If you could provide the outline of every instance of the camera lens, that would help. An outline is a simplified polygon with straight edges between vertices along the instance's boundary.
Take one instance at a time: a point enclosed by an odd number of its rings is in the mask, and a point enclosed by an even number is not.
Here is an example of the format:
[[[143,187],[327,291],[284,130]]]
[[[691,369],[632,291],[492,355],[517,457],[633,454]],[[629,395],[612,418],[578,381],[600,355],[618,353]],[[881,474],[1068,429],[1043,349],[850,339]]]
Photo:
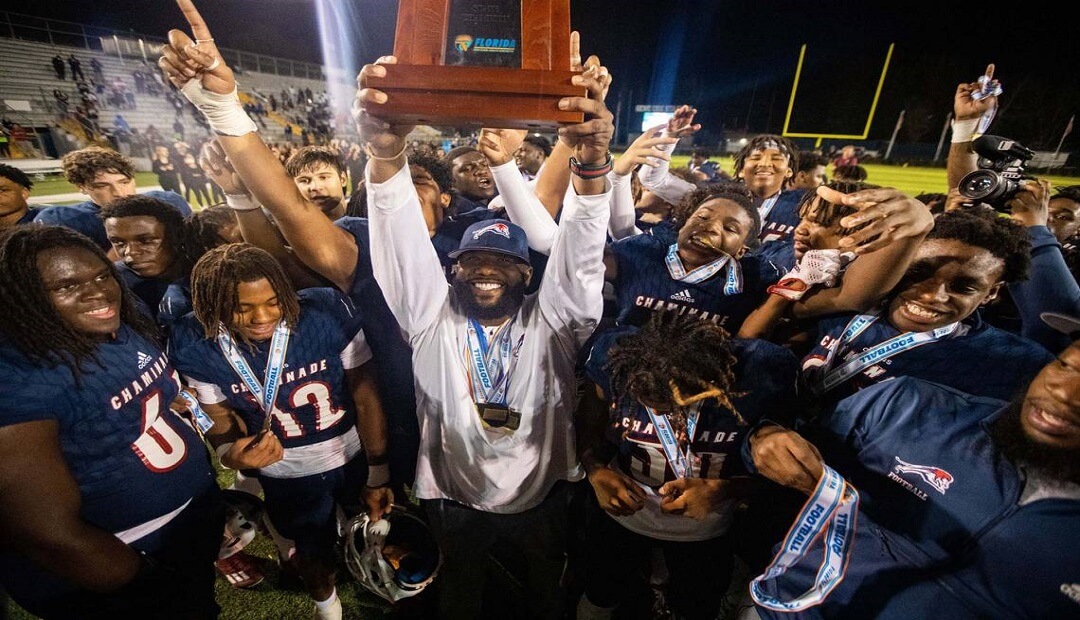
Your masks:
[[[1001,191],[1002,185],[1000,176],[995,172],[987,170],[977,170],[966,175],[961,181],[959,185],[959,192],[965,197],[974,200],[984,201],[990,199],[995,195]]]

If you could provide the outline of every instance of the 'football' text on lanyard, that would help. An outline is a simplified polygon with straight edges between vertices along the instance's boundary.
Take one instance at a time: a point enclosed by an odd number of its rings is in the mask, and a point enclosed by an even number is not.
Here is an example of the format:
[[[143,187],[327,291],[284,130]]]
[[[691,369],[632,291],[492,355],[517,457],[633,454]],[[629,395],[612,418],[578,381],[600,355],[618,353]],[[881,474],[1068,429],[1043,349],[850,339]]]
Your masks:
[[[724,295],[734,295],[742,292],[743,282],[740,265],[737,260],[725,253],[718,259],[687,272],[678,254],[678,243],[670,245],[665,260],[670,276],[675,280],[692,284],[697,284],[703,282],[722,270],[727,265],[726,281],[724,288]]]
[[[196,398],[182,389],[181,388],[179,395],[187,404],[193,418],[195,422],[200,435],[205,433],[213,427],[214,422],[204,411]]]
[[[784,539],[777,555],[765,571],[751,582],[750,591],[756,603],[771,610],[787,612],[800,611],[823,602],[844,577],[855,532],[859,497],[857,491],[829,466],[823,466],[823,475],[817,486]],[[782,600],[765,593],[762,583],[779,579],[787,570],[801,561],[824,531],[823,556],[812,587],[792,600]]]
[[[686,432],[687,438],[687,446],[685,451],[679,450],[678,439],[667,415],[659,414],[650,407],[645,407],[655,430],[666,458],[676,477],[680,479],[694,476],[690,449],[700,414],[701,402],[697,402],[687,414]]]
[[[833,366],[842,349],[848,346],[881,317],[877,315],[858,315],[848,323],[840,338],[830,350],[822,367],[820,381],[813,383],[815,393],[824,394],[865,369],[905,351],[930,343],[951,335],[962,326],[958,321],[927,332],[906,332],[871,347],[860,354],[835,368]]]
[[[262,408],[266,417],[264,427],[269,428],[270,422],[281,382],[286,354],[291,331],[283,319],[274,330],[262,384],[258,379],[223,325],[219,329],[217,341],[226,359]]]
[[[514,344],[511,339],[512,327],[516,319],[511,319],[504,324],[489,342],[482,325],[474,319],[469,319],[467,327],[467,347],[468,361],[467,368],[474,402],[506,405],[510,378],[516,365],[516,358],[513,354]],[[524,336],[519,337],[519,345]]]

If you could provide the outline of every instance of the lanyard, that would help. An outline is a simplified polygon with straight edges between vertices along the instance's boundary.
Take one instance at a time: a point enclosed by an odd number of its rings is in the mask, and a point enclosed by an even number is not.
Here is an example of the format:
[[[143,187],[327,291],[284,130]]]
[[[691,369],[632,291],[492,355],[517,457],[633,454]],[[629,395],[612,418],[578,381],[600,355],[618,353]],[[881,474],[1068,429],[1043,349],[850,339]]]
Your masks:
[[[674,243],[669,247],[665,260],[670,276],[675,280],[693,284],[698,284],[710,278],[727,266],[726,280],[724,288],[724,295],[734,295],[742,292],[743,286],[743,281],[739,262],[724,252],[718,259],[687,272],[678,254],[678,244]]]
[[[275,329],[271,342],[267,363],[264,373],[264,383],[261,384],[225,328],[220,326],[217,341],[226,359],[262,408],[266,416],[264,427],[268,428],[280,386],[288,344],[291,332],[283,319]]]
[[[868,349],[852,359],[835,368],[833,366],[840,351],[851,343],[881,317],[877,315],[857,315],[848,323],[839,340],[831,349],[822,367],[821,379],[812,386],[817,394],[824,394],[870,366],[879,363],[905,351],[933,342],[953,334],[962,326],[958,321],[927,332],[905,332]]]
[[[693,469],[691,457],[691,447],[700,413],[701,401],[695,404],[687,415],[686,433],[687,437],[687,446],[684,452],[678,449],[678,441],[673,428],[667,415],[659,414],[647,405],[645,408],[655,429],[663,451],[672,470],[677,478],[687,478],[693,476]]]
[[[508,388],[511,376],[516,365],[516,359],[513,353],[514,346],[510,336],[515,319],[512,318],[504,324],[489,342],[482,326],[474,319],[469,319],[467,327],[467,366],[474,402],[480,402],[501,405],[506,405]],[[523,333],[518,342],[519,346],[524,337]]]
[[[824,466],[823,476],[786,536],[778,554],[764,572],[752,581],[750,591],[756,603],[771,610],[788,612],[803,610],[823,602],[844,577],[854,536],[859,500],[858,492],[832,468]],[[813,586],[807,591],[791,600],[782,600],[764,593],[761,583],[779,578],[790,568],[800,562],[824,530],[824,553]]]
[[[209,417],[201,407],[197,399],[181,389],[179,395],[187,404],[196,424],[198,430],[201,436],[212,428],[214,424],[213,420]]]
[[[764,200],[758,208],[763,223],[764,222],[777,202],[781,192],[776,192],[778,193]]]

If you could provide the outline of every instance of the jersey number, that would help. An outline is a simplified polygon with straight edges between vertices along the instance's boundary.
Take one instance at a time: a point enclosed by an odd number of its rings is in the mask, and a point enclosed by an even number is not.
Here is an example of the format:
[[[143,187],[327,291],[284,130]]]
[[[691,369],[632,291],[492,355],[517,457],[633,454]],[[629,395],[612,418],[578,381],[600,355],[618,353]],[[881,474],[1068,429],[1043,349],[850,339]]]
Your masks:
[[[142,400],[141,425],[142,433],[130,446],[150,471],[157,473],[164,473],[176,468],[184,461],[186,454],[186,444],[184,440],[168,422],[167,417],[161,415],[163,397],[161,390],[155,390]]]
[[[329,385],[320,381],[313,381],[297,387],[290,395],[289,404],[291,408],[299,408],[308,405],[315,407],[315,429],[307,429],[307,432],[319,432],[331,428],[343,418],[346,412],[345,408],[334,407],[332,403]],[[303,436],[306,431],[300,424],[295,415],[275,408],[274,413],[274,419],[282,430],[284,438],[294,438]]]

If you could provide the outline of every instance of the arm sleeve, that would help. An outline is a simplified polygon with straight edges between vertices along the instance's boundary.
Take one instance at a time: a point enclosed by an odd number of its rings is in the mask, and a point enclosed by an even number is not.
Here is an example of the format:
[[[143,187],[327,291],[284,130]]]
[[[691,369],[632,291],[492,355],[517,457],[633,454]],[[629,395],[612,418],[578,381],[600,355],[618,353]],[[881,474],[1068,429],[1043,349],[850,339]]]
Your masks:
[[[636,227],[636,212],[633,204],[631,175],[621,176],[612,171],[606,176],[612,188],[610,206],[609,232],[614,241],[639,234],[643,232]]]
[[[517,168],[515,162],[512,160],[504,164],[490,168],[503,205],[511,221],[521,227],[526,233],[530,249],[543,254],[550,254],[558,228],[552,217],[528,185]]]
[[[579,347],[591,334],[601,317],[603,306],[602,292],[605,269],[603,259],[609,214],[610,191],[601,194],[580,196],[575,193],[569,194],[538,296],[540,310],[551,325],[565,325],[573,328]]]
[[[1070,338],[1051,328],[1042,321],[1039,315],[1044,312],[1055,312],[1075,316],[1080,314],[1080,288],[1066,265],[1060,244],[1046,226],[1035,226],[1027,228],[1032,244],[1032,256],[1028,280],[1009,284],[1009,290],[1020,313],[1022,324],[1022,335],[1041,344],[1055,354],[1069,346]]]
[[[665,201],[674,205],[679,203],[683,197],[695,189],[694,185],[670,174],[670,163],[666,160],[658,160],[658,167],[642,166],[637,174],[644,187]],[[655,146],[661,151],[672,153],[677,144]]]
[[[370,246],[373,274],[402,330],[411,338],[431,325],[448,297],[448,287],[442,266],[429,238],[417,194],[411,180],[410,168],[406,165],[387,181],[379,185],[366,178],[366,183],[370,220]]]

